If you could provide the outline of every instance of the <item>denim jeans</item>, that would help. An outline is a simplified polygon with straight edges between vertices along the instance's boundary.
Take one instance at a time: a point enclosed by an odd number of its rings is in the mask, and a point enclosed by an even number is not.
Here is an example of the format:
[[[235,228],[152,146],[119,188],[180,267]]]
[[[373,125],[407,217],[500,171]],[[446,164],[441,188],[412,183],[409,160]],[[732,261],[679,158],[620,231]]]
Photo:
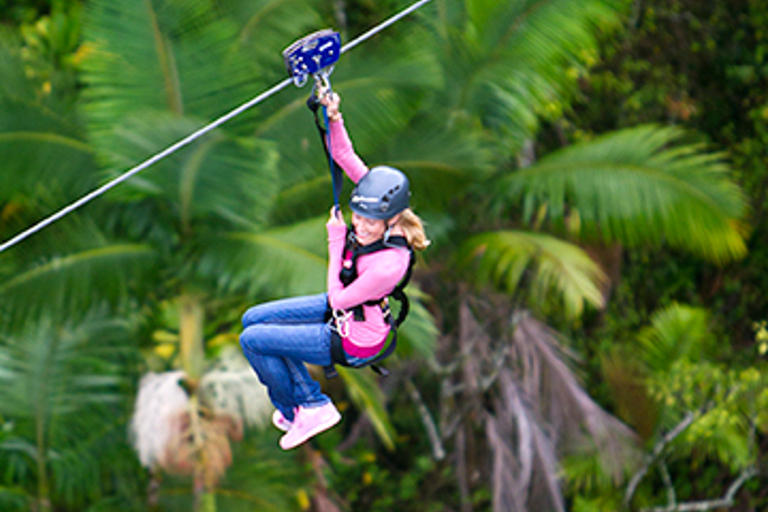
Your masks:
[[[327,367],[331,362],[330,342],[331,338],[331,325],[324,320],[327,308],[327,294],[322,294],[279,300],[255,306],[247,310],[242,319],[244,329],[240,336],[240,342],[246,357],[261,381],[267,387],[270,400],[286,419],[292,421],[296,406],[317,407],[330,402],[330,398],[322,393],[319,383],[311,378],[303,362]]]

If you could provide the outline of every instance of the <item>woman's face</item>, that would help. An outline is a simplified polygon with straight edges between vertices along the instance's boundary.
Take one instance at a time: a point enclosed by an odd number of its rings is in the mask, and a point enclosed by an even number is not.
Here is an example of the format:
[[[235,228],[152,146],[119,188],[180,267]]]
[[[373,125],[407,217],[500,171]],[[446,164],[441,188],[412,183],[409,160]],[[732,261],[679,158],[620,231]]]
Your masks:
[[[367,245],[378,240],[383,237],[387,226],[385,221],[376,219],[367,218],[352,212],[352,223],[358,242],[362,245]]]

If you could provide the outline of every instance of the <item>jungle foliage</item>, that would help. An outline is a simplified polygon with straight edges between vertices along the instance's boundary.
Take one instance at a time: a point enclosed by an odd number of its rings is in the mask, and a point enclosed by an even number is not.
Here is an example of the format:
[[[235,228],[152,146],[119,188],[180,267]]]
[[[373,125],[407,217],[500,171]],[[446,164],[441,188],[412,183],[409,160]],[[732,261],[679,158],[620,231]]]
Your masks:
[[[301,89],[276,96],[0,256],[0,509],[23,511],[243,510],[386,511],[575,511],[761,510],[768,507],[768,429],[767,226],[763,215],[768,205],[768,6],[757,0],[436,0],[430,5],[342,58],[332,77],[355,146],[366,161],[401,167],[411,178],[416,209],[426,219],[433,245],[420,260],[410,293],[416,300],[388,379],[352,370],[323,383],[346,417],[340,426],[292,454],[278,450],[264,393],[238,353],[239,316],[248,304],[324,289],[326,220],[331,183]],[[281,48],[306,33],[331,25],[348,41],[409,2],[282,0],[0,0],[0,240],[12,235],[284,78]]]

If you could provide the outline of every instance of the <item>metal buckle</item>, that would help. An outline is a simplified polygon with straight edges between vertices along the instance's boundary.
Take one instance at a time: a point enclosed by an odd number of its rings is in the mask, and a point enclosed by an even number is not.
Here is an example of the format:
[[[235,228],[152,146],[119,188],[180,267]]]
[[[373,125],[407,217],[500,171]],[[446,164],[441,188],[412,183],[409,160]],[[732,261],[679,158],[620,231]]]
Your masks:
[[[336,330],[340,337],[345,338],[349,338],[349,320],[353,313],[352,312],[348,312],[342,309],[334,309],[332,313]]]

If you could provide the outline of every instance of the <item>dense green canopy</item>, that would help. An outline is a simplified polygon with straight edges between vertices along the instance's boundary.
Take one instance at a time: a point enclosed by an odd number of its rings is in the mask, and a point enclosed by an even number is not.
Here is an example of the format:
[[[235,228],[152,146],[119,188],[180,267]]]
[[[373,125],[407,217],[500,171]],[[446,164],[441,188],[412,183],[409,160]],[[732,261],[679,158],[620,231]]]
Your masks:
[[[309,88],[284,90],[0,255],[0,507],[10,511],[268,510],[477,511],[760,510],[768,506],[763,460],[768,422],[765,231],[768,130],[765,63],[768,8],[756,0],[649,0],[436,0],[342,57],[331,76],[355,147],[367,163],[397,166],[410,176],[414,205],[433,243],[419,258],[409,294],[414,302],[387,380],[366,371],[343,370],[340,380],[321,382],[345,415],[342,424],[296,452],[280,452],[269,422],[272,409],[238,345],[241,313],[253,303],[325,290],[327,250],[324,224],[332,200],[327,165],[305,102]],[[332,26],[348,41],[409,4],[406,0],[323,2],[316,0],[0,0],[0,241],[9,238],[285,78],[281,49],[311,31]]]

